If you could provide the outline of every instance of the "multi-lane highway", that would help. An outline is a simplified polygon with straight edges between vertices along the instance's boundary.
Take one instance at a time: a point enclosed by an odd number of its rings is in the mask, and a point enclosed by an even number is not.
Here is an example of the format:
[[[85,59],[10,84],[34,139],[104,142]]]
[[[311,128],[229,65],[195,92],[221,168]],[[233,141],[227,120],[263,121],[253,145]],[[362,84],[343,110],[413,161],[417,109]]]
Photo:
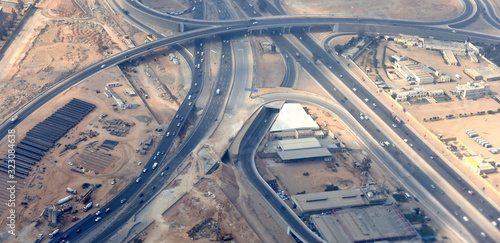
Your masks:
[[[181,43],[187,40],[218,34],[246,31],[250,29],[271,29],[275,31],[284,31],[282,27],[342,24],[352,24],[352,26],[386,26],[396,29],[419,29],[423,32],[430,31],[457,39],[464,38],[468,35],[487,42],[499,41],[498,37],[464,31],[453,33],[448,29],[435,27],[431,29],[425,26],[432,25],[452,24],[471,17],[473,10],[469,1],[464,1],[464,11],[457,17],[443,21],[425,22],[368,18],[342,18],[331,16],[296,16],[260,17],[249,6],[245,8],[247,13],[255,19],[224,21],[184,20],[152,12],[140,5],[131,5],[126,1],[125,5],[135,8],[149,16],[155,16],[155,21],[171,21],[201,26],[216,25],[215,27],[206,27],[180,34],[142,45],[118,54],[92,65],[73,75],[26,106],[24,110],[18,113],[19,119],[15,124],[3,124],[0,130],[0,137],[4,137],[7,129],[16,125],[51,99],[63,91],[105,68],[115,65],[121,62],[147,53],[152,50],[176,43]],[[111,207],[113,212],[125,207],[128,209],[119,215],[108,215],[115,217],[108,227],[95,240],[104,241],[140,208],[143,202],[149,200],[156,192],[156,186],[162,183],[202,139],[206,135],[205,131],[213,125],[224,106],[231,80],[230,71],[224,71],[223,67],[230,69],[231,64],[222,65],[219,79],[212,91],[212,97],[206,107],[208,111],[200,119],[199,125],[195,127],[192,134],[187,138],[178,153],[174,155],[167,165],[163,152],[167,152],[183,124],[181,119],[187,117],[194,104],[202,86],[203,67],[197,65],[202,63],[202,54],[197,54],[193,66],[194,74],[190,92],[191,98],[184,101],[176,115],[179,115],[178,121],[174,120],[169,127],[166,135],[160,143],[157,157],[150,160],[147,166],[150,167],[155,162],[163,160],[162,165],[155,171],[164,170],[166,174],[162,177],[158,171],[153,177],[153,169],[143,173],[141,182],[131,184],[105,207]],[[358,85],[358,97],[376,100],[367,90],[363,89],[349,73],[321,48],[302,32],[295,32],[296,36],[301,37],[303,44],[309,48],[311,52],[318,54],[321,62],[337,75],[342,75],[347,84]],[[325,77],[312,75],[336,100],[344,100],[343,104],[347,110],[357,113],[358,109],[345,99]],[[416,137],[404,126],[399,126],[396,132],[403,137],[407,136],[421,150],[417,152],[425,158],[432,154],[432,150]],[[293,65],[290,53],[301,52],[282,36],[275,35],[273,39],[280,48],[281,52],[290,57],[286,59],[288,68]],[[83,231],[97,228],[92,215],[90,218],[80,222],[72,229],[74,232],[64,232],[77,240],[84,234],[74,233],[78,229]],[[448,176],[451,181],[456,181],[457,175],[438,158],[429,161],[441,172]],[[297,57],[292,55],[310,74],[321,73],[307,56]],[[388,109],[381,107],[376,109],[378,115],[388,124],[392,122]],[[229,42],[222,42],[222,54],[227,58],[231,58],[231,51]],[[377,132],[377,128],[367,124],[367,128],[377,139],[385,137]],[[494,208],[481,201],[486,213],[499,213]],[[195,41],[195,51],[203,51],[202,41]],[[442,203],[451,200],[442,194],[436,196]],[[481,229],[471,220],[467,226],[474,230]],[[488,9],[489,17],[493,12],[491,6],[485,3]],[[292,80],[292,74],[287,74],[285,80]],[[301,236],[306,239],[311,236],[304,232]],[[101,224],[106,222],[106,217],[102,216]],[[128,202],[120,203],[122,198],[126,198]],[[434,188],[429,189],[430,185],[426,188],[432,193]],[[201,9],[197,5],[197,10],[202,13]],[[475,200],[481,200],[477,194]],[[464,185],[463,181],[456,185]]]

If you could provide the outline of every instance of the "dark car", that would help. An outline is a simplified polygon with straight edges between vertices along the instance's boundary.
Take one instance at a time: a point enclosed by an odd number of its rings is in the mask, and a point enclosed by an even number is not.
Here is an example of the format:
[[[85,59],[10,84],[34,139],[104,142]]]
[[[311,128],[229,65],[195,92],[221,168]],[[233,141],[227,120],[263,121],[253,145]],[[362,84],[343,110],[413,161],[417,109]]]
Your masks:
[[[138,196],[141,197],[145,194],[142,193]]]

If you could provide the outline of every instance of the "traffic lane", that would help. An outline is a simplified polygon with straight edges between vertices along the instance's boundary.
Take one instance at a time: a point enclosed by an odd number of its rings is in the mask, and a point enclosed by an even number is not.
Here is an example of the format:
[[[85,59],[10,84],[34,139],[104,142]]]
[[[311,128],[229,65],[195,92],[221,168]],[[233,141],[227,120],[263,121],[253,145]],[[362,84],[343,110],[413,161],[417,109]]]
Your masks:
[[[293,62],[294,59],[290,57],[291,54],[286,51],[282,51],[282,55],[284,60],[285,68],[285,75],[283,81],[280,86],[283,87],[287,87],[292,88],[295,86],[297,70],[294,61]]]
[[[277,115],[277,113],[271,113],[268,108],[264,111],[261,111],[251,125],[247,132],[244,136],[240,145],[239,152],[239,160],[243,170],[248,179],[280,216],[289,226],[294,232],[294,233],[307,242],[318,242],[319,237],[318,237],[304,225],[304,224],[298,217],[285,207],[285,204],[274,196],[270,196],[272,192],[269,186],[263,183],[262,180],[256,172],[255,174],[253,161],[254,152],[260,141],[270,127],[271,122],[264,122],[265,120],[272,121]]]
[[[444,161],[437,157],[431,149],[421,140],[414,136],[408,142],[416,145],[419,149],[415,151],[442,176],[447,181],[455,188],[458,188],[460,184],[456,178],[460,178]],[[320,53],[322,57],[320,60],[332,65],[337,73],[341,72],[344,77],[340,79],[349,85],[347,86],[355,87],[358,89],[355,93],[360,99],[367,98],[370,100],[376,100],[374,96],[359,83],[359,81],[351,77],[349,73],[342,69],[338,63],[334,63],[330,56],[324,52],[321,53],[319,48],[314,48],[311,52]],[[393,130],[401,137],[407,136],[413,133],[405,125],[396,123],[393,118],[389,116],[389,111],[383,106],[380,108],[376,109],[375,113],[378,113],[379,117],[385,116],[386,123],[393,124],[395,123],[399,126]],[[294,33],[308,48],[319,47],[309,36],[304,33]],[[460,193],[475,206],[479,207],[480,199],[472,200],[463,192]],[[485,207],[486,209],[483,214],[490,214],[497,211],[490,205]],[[485,201],[481,198],[481,203]],[[435,158],[430,159],[431,156]],[[380,111],[383,111],[381,115]]]
[[[377,142],[372,143],[370,139],[362,139],[367,148],[367,150],[374,154],[396,177],[402,179],[404,183],[411,183],[406,186],[416,198],[417,195],[421,202],[433,203],[433,200],[429,200],[425,195],[430,195],[425,187],[429,187],[430,184],[424,185],[417,181],[431,181],[429,177],[424,173],[417,174],[418,180],[411,180],[413,168],[409,169],[406,163],[412,161],[404,154],[397,156],[383,152],[385,150],[380,148]],[[268,96],[272,96],[276,98],[261,98],[265,100],[265,103],[273,102],[279,100],[285,100],[292,102],[307,103],[322,107],[338,115],[340,119],[351,124],[352,117],[348,117],[350,113],[349,112],[345,113],[337,107],[322,99],[317,98],[313,96],[308,96],[297,94],[286,94],[280,95],[269,94]],[[365,133],[374,133],[357,125],[349,125],[350,130],[359,137],[367,137]],[[443,208],[446,212],[446,208],[452,208],[454,200],[451,200],[452,202],[451,206],[445,203]],[[444,198],[442,200],[450,201],[447,195],[439,196]],[[435,213],[437,213],[433,207],[427,207]],[[420,183],[414,186],[413,182]],[[440,188],[435,187],[437,191]],[[443,218],[442,212],[440,217]],[[389,149],[393,149],[393,147],[389,147]],[[451,219],[451,214],[449,216]]]
[[[422,21],[396,20],[391,20],[379,18],[349,18],[349,21],[354,22],[363,21],[369,23],[380,23],[380,22],[396,24],[417,24],[440,25],[450,24],[464,20],[469,17],[473,12],[473,5],[468,1],[464,1],[464,10],[457,16],[447,19],[436,21],[432,21],[428,22]],[[164,14],[144,6],[141,4],[137,4],[127,1],[123,1],[124,8],[134,8],[140,11],[134,11],[135,14],[139,14],[142,12],[150,17],[154,17],[155,20],[162,20],[172,22],[182,23],[196,25],[226,25],[231,23],[227,21],[203,21],[177,17]],[[260,16],[260,13],[255,10],[251,4],[246,1],[235,1],[244,11],[248,16],[255,17]],[[266,19],[260,19],[257,21],[273,21],[280,20],[288,16],[281,15],[276,19],[269,17]],[[272,4],[268,4],[267,7],[269,12],[275,13],[279,13]],[[309,22],[316,23],[315,18]],[[301,18],[302,21],[308,18],[306,18]]]
[[[109,203],[103,207],[109,208],[118,206],[118,201],[124,198],[129,198],[133,195],[132,191],[136,191],[140,188],[144,188],[150,179],[152,173],[141,173],[141,183],[136,183],[135,180],[116,197]],[[167,151],[169,150],[172,144],[174,136],[173,132],[176,132],[177,135],[179,130],[180,132],[181,126],[177,127],[173,121],[167,129],[167,132],[172,132],[172,136],[172,137],[164,135],[158,147]],[[188,100],[186,99],[180,107],[177,114],[184,114],[187,118],[187,114],[188,114],[192,108],[192,106],[188,105]],[[92,218],[85,220],[88,222],[81,222],[81,227],[82,231],[88,231],[88,228],[93,228],[93,223]],[[146,164],[144,168],[148,168],[158,160],[153,155]],[[195,41],[196,44],[203,43],[200,41]],[[103,217],[103,221],[108,217]],[[192,102],[196,102],[194,98]],[[144,199],[138,199],[139,201]],[[184,123],[182,121],[182,126]],[[196,90],[197,88],[193,89]],[[99,224],[102,225],[103,223]]]
[[[186,156],[188,156],[206,134],[207,129],[201,129],[198,125],[195,129],[186,140],[186,141],[172,160],[169,164],[171,168],[177,168]],[[110,227],[101,233],[99,239],[103,239],[102,242],[106,241],[112,234],[114,232],[120,227],[120,223],[124,221],[132,216],[132,214],[127,214],[112,227]],[[216,95],[210,101],[207,110],[213,109],[220,112],[223,104],[220,100],[224,100],[225,95]],[[201,119],[200,124],[213,125],[215,120],[215,116],[207,116],[205,112]],[[152,183],[157,184],[164,180],[157,175]],[[196,46],[203,47],[203,45],[195,41]],[[229,43],[227,46],[229,52],[231,51]],[[232,70],[228,69],[229,73]]]
[[[212,35],[215,33],[226,33],[235,31],[239,31],[238,26],[247,25],[243,22],[239,22],[237,23],[233,22],[236,29],[227,30],[226,27],[212,28],[208,28],[200,29],[188,32],[189,33],[178,34],[170,38],[165,38],[165,39],[155,43],[149,43],[150,48],[157,48],[164,45],[172,44],[189,39],[200,36],[207,36]],[[452,35],[448,34],[443,37],[450,38],[457,35],[457,40],[463,40],[467,35],[472,37],[476,41],[487,43],[496,43],[498,40],[498,38],[489,36],[484,34],[473,33],[469,33],[464,31],[458,31],[456,35]],[[130,53],[137,52],[134,54],[138,54],[138,50],[142,47],[140,46],[137,47],[116,55],[118,55],[122,57],[126,55],[125,53]],[[118,62],[114,63],[110,61],[114,58],[112,57],[105,62],[94,65],[94,67],[97,65],[108,64],[108,66],[118,64]],[[276,20],[276,22],[282,25],[291,25],[294,23],[286,22],[291,20],[289,19],[287,20]],[[7,128],[4,126],[0,131],[0,137],[3,138],[7,133]],[[67,80],[63,84],[69,84],[64,90],[72,86],[75,83]],[[77,78],[79,77],[75,77],[83,73],[80,72],[70,77],[67,79]],[[307,21],[318,20],[312,18],[306,18],[299,21]],[[96,72],[100,69],[95,69],[94,72]],[[332,22],[332,20],[330,19],[327,21]],[[325,22],[323,18],[321,22]],[[341,22],[346,22],[344,21],[338,21]]]
[[[307,64],[303,65],[303,68],[315,78],[317,82],[318,82],[331,94],[335,94],[335,92],[333,90],[334,86],[330,83],[328,79],[322,75],[320,75],[320,73],[315,66],[315,65],[314,65]],[[297,57],[297,59],[301,58],[302,57]]]

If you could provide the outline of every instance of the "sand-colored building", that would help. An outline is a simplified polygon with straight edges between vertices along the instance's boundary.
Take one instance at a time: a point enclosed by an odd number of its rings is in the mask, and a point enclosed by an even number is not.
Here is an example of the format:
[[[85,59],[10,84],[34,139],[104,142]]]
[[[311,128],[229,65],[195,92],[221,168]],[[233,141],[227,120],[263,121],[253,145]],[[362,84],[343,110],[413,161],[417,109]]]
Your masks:
[[[476,173],[479,174],[484,174],[493,173],[496,171],[496,167],[495,167],[491,164],[492,160],[486,160],[480,156],[476,155],[474,156],[463,156],[462,160],[468,167]]]
[[[448,50],[442,50],[442,53],[445,60],[449,65],[453,65],[456,66],[458,65],[458,61],[455,56],[453,52],[454,51]]]

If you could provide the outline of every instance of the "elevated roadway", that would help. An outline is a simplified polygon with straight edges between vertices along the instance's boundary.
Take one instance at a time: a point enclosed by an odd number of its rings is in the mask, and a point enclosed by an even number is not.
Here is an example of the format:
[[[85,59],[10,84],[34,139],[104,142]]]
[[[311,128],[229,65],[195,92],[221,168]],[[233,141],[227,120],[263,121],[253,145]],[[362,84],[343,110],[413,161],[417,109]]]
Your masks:
[[[408,27],[414,25],[414,22],[408,21],[372,19],[355,19],[315,16],[306,17],[300,16],[290,16],[292,17],[263,18],[258,20],[258,25],[254,26],[250,26],[249,20],[235,21],[215,21],[220,25],[225,26],[208,27],[176,35],[153,42],[145,44],[118,54],[94,64],[71,76],[53,88],[37,97],[36,102],[32,102],[25,107],[25,109],[18,113],[19,120],[13,124],[3,123],[0,132],[0,137],[4,137],[7,129],[12,128],[55,96],[70,87],[82,81],[97,72],[108,67],[115,65],[132,57],[143,55],[154,49],[161,48],[167,45],[178,43],[191,39],[218,34],[233,32],[245,31],[248,29],[261,29],[272,28],[281,29],[292,26],[330,25],[337,23],[350,23],[357,22],[357,24],[374,25],[386,24],[394,26],[400,25]],[[498,41],[497,37],[490,37],[486,35],[471,33],[473,35],[493,41]],[[186,111],[188,102],[186,100],[179,110],[181,112]],[[169,148],[168,143],[164,145],[162,140],[162,148]],[[175,127],[169,127],[169,130],[175,130]],[[189,92],[196,91],[193,89]],[[207,24],[206,20],[203,24]]]

